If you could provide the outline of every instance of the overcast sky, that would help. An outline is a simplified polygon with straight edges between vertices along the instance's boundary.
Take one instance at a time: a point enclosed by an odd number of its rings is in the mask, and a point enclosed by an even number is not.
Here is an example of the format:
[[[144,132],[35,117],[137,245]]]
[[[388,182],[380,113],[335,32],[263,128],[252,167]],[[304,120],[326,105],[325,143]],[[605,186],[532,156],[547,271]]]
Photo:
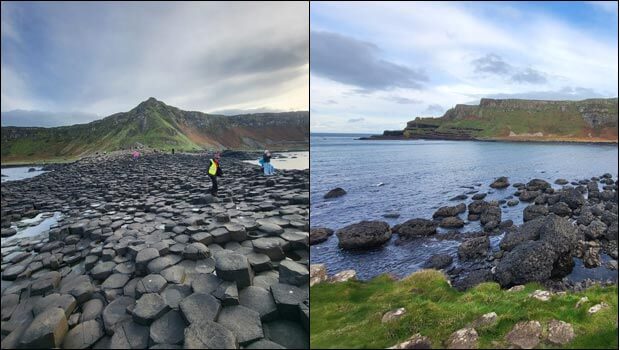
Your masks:
[[[181,109],[208,112],[277,111],[308,110],[308,68],[309,5],[303,2],[291,3],[155,3],[80,3],[6,2],[1,2],[1,98],[2,124],[51,125],[80,123],[130,109],[151,96]],[[11,110],[22,110],[11,114],[3,113]]]
[[[458,103],[477,103],[481,97],[547,99],[577,99],[618,96],[618,2],[524,3],[503,2],[499,3],[452,2],[434,3],[372,3],[356,4],[311,2],[311,132],[381,132],[386,129],[402,129],[406,122],[418,116],[439,116]]]

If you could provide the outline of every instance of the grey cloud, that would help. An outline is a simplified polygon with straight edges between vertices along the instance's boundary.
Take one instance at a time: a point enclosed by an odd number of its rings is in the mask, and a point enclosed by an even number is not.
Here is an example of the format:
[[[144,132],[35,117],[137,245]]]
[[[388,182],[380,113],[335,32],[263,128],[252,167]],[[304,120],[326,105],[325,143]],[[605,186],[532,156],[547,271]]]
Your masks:
[[[130,109],[149,95],[185,110],[209,111],[242,108],[260,108],[266,106],[262,100],[269,99],[278,108],[307,110],[308,106],[288,105],[289,101],[279,97],[308,86],[308,3],[207,3],[191,2],[169,3],[131,3],[122,6],[107,3],[86,4],[76,3],[30,3],[25,19],[37,24],[16,29],[45,39],[46,45],[29,45],[19,49],[4,46],[11,44],[3,38],[2,67],[25,73],[25,86],[23,94],[14,97],[8,108],[37,109],[35,101],[49,101],[51,105],[38,108],[57,111],[80,110],[106,115]],[[21,52],[26,57],[38,57],[43,64],[34,64],[16,55]],[[19,100],[30,101],[35,107],[20,107]],[[3,100],[9,88],[2,77]]]
[[[474,66],[474,71],[478,73],[490,73],[500,75],[505,75],[509,74],[513,69],[513,67],[504,61],[500,56],[495,54],[490,53],[471,62]]]
[[[87,123],[100,117],[94,114],[78,112],[48,112],[32,110],[11,110],[13,111],[0,112],[1,126],[29,126],[52,127],[65,125]]]
[[[413,99],[400,96],[388,96],[390,97],[386,98],[387,100],[398,103],[399,104],[418,104],[422,103],[422,101],[417,99]]]
[[[512,75],[511,79],[517,82],[523,82],[535,84],[539,84],[547,82],[546,77],[540,72],[531,68],[527,68],[523,70]]]
[[[618,97],[616,96],[607,96],[595,91],[593,89],[581,87],[573,87],[567,86],[558,90],[538,91],[534,91],[519,93],[502,93],[487,95],[471,95],[472,97],[483,98],[514,99],[527,99],[550,100],[580,100],[592,98],[599,98]],[[472,102],[472,103],[477,105],[480,101]]]
[[[299,40],[288,43],[277,42],[269,43],[249,43],[244,46],[238,46],[230,48],[223,47],[221,51],[219,50],[213,53],[206,53],[197,60],[196,72],[202,72],[209,75],[213,79],[228,78],[240,75],[255,74],[265,74],[284,69],[300,67],[308,63],[308,44],[307,40]]]
[[[515,82],[519,83],[542,84],[547,82],[546,74],[530,67],[522,68],[514,66],[504,61],[502,57],[493,53],[489,53],[482,57],[472,60],[471,63],[474,67],[474,72],[484,74],[491,74],[505,77]]]
[[[281,110],[263,107],[259,108],[249,109],[229,109],[217,110],[209,113],[212,114],[217,114],[231,116],[244,114],[265,113],[284,112]]]
[[[424,112],[433,115],[439,115],[444,113],[446,109],[441,106],[442,105],[436,104],[430,104],[432,105],[428,105]]]
[[[360,122],[365,120],[365,118],[352,118],[347,120],[349,121],[347,122],[351,123]]]
[[[388,90],[394,88],[405,88],[420,89],[429,79],[423,70],[417,70],[385,60],[380,57],[380,50],[375,44],[335,33],[320,31],[311,31],[311,41],[310,60],[312,73],[342,83],[355,86],[363,90],[371,91],[380,90]]]
[[[328,100],[325,103],[325,104],[332,105],[338,104],[338,102],[332,99]]]

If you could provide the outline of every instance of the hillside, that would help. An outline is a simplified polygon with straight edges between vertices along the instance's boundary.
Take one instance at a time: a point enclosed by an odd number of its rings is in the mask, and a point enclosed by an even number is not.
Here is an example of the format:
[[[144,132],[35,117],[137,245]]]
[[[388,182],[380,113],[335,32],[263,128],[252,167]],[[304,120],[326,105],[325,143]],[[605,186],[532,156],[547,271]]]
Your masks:
[[[168,151],[172,148],[179,150],[224,149],[246,150],[267,149],[281,150],[294,149],[307,149],[309,140],[309,116],[307,112],[264,113],[233,116],[213,115],[192,111],[184,111],[166,104],[154,98],[150,98],[128,112],[117,113],[102,119],[85,124],[50,128],[32,127],[1,127],[1,155],[2,163],[8,162],[31,161],[77,157],[96,152],[126,149],[140,145]]]
[[[479,105],[464,105],[460,104],[449,110],[440,118],[418,118],[409,122],[403,130],[385,131],[382,136],[377,136],[372,138],[440,139],[469,140],[557,141],[588,142],[618,142],[618,98],[606,99],[590,99],[579,101],[557,101],[502,99],[486,99],[481,99]]]

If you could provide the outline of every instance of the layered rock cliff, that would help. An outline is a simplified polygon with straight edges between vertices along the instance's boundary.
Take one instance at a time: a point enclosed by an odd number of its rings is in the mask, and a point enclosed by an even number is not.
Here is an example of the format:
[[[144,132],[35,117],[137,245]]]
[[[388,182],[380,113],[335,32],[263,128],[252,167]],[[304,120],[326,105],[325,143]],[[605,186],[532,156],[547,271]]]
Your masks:
[[[618,142],[618,98],[604,99],[590,99],[579,101],[556,101],[482,98],[479,105],[467,105],[459,104],[449,110],[440,118],[418,118],[409,122],[402,131],[385,131],[381,138],[483,140],[546,141],[600,142]]]

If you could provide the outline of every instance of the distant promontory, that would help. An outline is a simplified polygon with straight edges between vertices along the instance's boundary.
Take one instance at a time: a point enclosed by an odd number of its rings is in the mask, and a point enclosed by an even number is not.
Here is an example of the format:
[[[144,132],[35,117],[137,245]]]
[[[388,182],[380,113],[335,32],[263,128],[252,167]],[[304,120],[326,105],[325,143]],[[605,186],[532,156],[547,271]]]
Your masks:
[[[453,140],[485,140],[508,141],[585,142],[618,143],[618,98],[600,99],[589,99],[578,101],[558,101],[482,98],[479,105],[458,104],[449,110],[440,118],[424,118],[420,117],[408,122],[404,130],[387,130],[381,135],[374,135],[363,139],[430,139]]]

